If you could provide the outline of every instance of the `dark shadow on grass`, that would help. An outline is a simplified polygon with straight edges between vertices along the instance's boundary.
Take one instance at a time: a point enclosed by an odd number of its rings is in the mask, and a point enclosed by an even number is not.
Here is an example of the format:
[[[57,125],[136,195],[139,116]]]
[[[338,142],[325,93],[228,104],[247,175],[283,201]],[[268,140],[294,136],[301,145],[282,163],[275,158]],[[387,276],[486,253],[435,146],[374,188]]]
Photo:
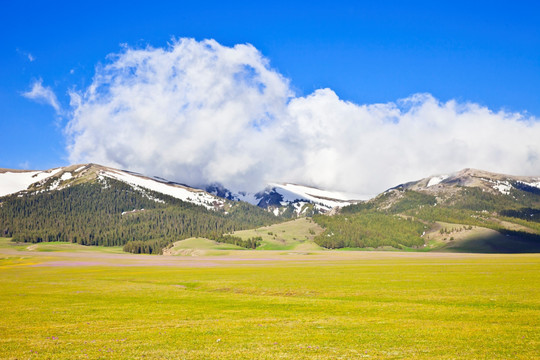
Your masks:
[[[441,251],[450,252],[485,253],[517,254],[518,253],[540,253],[540,235],[520,231],[506,230],[501,230],[497,233],[492,235],[479,237],[460,241],[455,243],[451,243]]]

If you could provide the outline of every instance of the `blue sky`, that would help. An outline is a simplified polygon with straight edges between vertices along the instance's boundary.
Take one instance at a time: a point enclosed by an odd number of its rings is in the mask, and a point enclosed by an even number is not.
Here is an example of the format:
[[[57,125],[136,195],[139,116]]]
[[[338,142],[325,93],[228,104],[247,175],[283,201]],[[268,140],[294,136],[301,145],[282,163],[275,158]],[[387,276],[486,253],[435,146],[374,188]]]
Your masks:
[[[63,109],[69,109],[69,89],[83,90],[91,84],[97,64],[107,63],[107,54],[120,52],[122,43],[134,48],[165,47],[174,38],[214,39],[223,46],[250,43],[270,62],[270,67],[289,79],[291,88],[297,96],[306,96],[321,88],[330,88],[343,100],[359,104],[388,103],[418,93],[428,93],[443,102],[454,99],[464,103],[472,102],[496,112],[502,110],[540,117],[540,7],[536,1],[499,1],[408,1],[364,2],[358,1],[306,2],[276,1],[261,5],[251,1],[242,2],[182,1],[175,2],[107,1],[76,2],[70,1],[17,1],[5,0],[0,11],[0,131],[3,135],[0,168],[45,168],[69,163],[63,130],[69,119],[56,114],[53,108],[21,96],[38,79],[55,93]]]

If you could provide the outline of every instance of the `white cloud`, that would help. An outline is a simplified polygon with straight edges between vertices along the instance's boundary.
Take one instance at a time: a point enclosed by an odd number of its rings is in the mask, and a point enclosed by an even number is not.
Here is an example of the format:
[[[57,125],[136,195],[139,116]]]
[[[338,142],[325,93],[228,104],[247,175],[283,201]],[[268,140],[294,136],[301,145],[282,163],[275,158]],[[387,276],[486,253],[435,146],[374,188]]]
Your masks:
[[[34,81],[30,90],[26,92],[22,93],[22,96],[33,100],[39,102],[47,104],[53,107],[58,115],[61,111],[61,107],[55,94],[50,87],[44,86],[42,84],[42,79],[38,80]]]
[[[501,112],[495,113],[484,107],[469,103],[462,104],[452,101],[441,103],[429,94],[417,94],[396,103],[365,105],[358,105],[340,100],[335,93],[328,89],[322,89],[309,96],[292,100],[289,107],[291,114],[298,124],[298,136],[306,140],[302,149],[304,159],[307,166],[303,169],[305,182],[352,191],[367,193],[376,193],[405,181],[414,180],[434,174],[446,173],[470,167],[514,174],[540,174],[540,162],[534,155],[540,153],[540,122],[525,118],[519,114]]]
[[[268,61],[251,45],[223,46],[212,40],[180,39],[167,48],[125,49],[122,53],[110,56],[108,64],[97,68],[92,84],[86,90],[70,93],[73,112],[66,130],[69,141],[68,148],[72,162],[91,161],[161,176],[194,185],[218,181],[234,189],[259,190],[267,181],[288,181],[363,194],[374,194],[402,182],[440,173],[452,172],[467,167],[517,174],[540,174],[540,122],[517,113],[495,112],[474,103],[441,102],[428,94],[417,94],[394,103],[359,105],[341,100],[331,89],[321,89],[305,97],[294,96],[287,79],[270,67]]]
[[[35,57],[30,53],[28,53],[27,56],[29,61],[31,62],[35,61]]]

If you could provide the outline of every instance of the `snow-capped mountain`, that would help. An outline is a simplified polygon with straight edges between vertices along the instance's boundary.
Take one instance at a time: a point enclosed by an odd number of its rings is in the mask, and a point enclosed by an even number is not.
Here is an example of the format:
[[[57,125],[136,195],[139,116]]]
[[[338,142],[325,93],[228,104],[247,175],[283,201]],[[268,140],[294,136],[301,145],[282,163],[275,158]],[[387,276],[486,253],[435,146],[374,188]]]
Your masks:
[[[266,209],[278,215],[290,209],[298,216],[305,215],[311,212],[318,212],[325,213],[335,208],[338,208],[352,204],[367,198],[366,196],[362,196],[340,192],[324,190],[312,187],[302,185],[287,183],[269,183],[265,189],[256,193],[250,193],[244,192],[234,193],[220,185],[212,185],[206,188],[207,191],[213,194],[230,200],[243,201]]]
[[[389,189],[370,201],[373,204],[377,204],[377,209],[387,209],[406,198],[408,192],[422,193],[433,197],[435,205],[453,206],[457,204],[466,208],[499,209],[504,210],[508,208],[524,208],[533,207],[540,192],[540,177],[515,176],[500,174],[468,168],[454,173],[427,177],[417,181],[408,182]]]
[[[94,164],[86,164],[82,165],[74,165],[42,171],[32,171],[0,169],[0,197],[16,193],[20,195],[60,190],[73,185],[91,181],[99,181],[103,186],[107,186],[107,179],[114,179],[129,185],[135,190],[158,202],[164,201],[157,198],[153,198],[150,192],[156,192],[211,209],[218,209],[224,206],[224,200],[207,192],[176,183],[157,177],[148,177],[131,171],[121,170]]]
[[[270,183],[265,190],[255,193],[248,193],[244,192],[234,193],[219,184],[213,184],[207,187],[205,191],[174,182],[158,177],[150,177],[137,173],[94,164],[80,164],[40,171],[35,171],[0,169],[0,197],[16,193],[20,196],[49,191],[60,190],[73,185],[91,181],[97,181],[107,187],[107,179],[113,179],[127,184],[137,191],[151,197],[150,192],[155,192],[171,196],[184,201],[203,206],[209,209],[218,209],[223,207],[226,200],[241,201],[267,209],[277,216],[288,210],[293,212],[296,216],[307,215],[317,212],[325,213],[334,208],[346,206],[359,201],[365,197],[339,192],[329,191],[301,185],[288,183]],[[156,201],[163,201],[157,198],[152,199]]]
[[[368,199],[369,197],[319,189],[312,187],[289,183],[271,183],[262,191],[255,193],[239,192],[235,193],[218,184],[209,185],[205,191],[156,177],[150,177],[130,171],[116,169],[95,164],[83,164],[38,171],[0,169],[0,197],[12,194],[19,196],[63,189],[70,186],[90,181],[99,182],[105,187],[109,178],[128,185],[136,191],[157,202],[163,202],[151,192],[169,196],[214,210],[224,209],[227,201],[243,201],[263,208],[276,215],[301,216],[327,212]],[[515,190],[533,193],[540,193],[540,177],[511,176],[472,169],[465,169],[456,173],[431,176],[420,180],[398,185],[384,193],[396,190],[413,190],[433,194],[441,201],[450,200],[464,188],[478,188],[487,193],[511,196]]]
[[[213,195],[201,190],[155,177],[149,177],[136,173],[93,164],[67,166],[44,171],[32,171],[0,170],[0,236],[10,237],[19,242],[66,241],[84,245],[124,246],[125,251],[140,253],[160,253],[162,249],[175,241],[196,236],[211,238],[236,230],[242,230],[270,225],[282,220],[262,209],[246,203],[230,201]]]
[[[400,189],[422,191],[437,194],[442,194],[451,192],[463,187],[479,188],[490,193],[497,194],[510,195],[512,189],[516,189],[520,190],[529,189],[534,192],[536,190],[540,191],[540,177],[514,176],[489,172],[481,170],[467,168],[455,173],[428,177],[420,180],[399,185],[392,189]]]
[[[220,184],[219,183],[215,183],[210,185],[209,185],[205,188],[206,192],[207,192],[218,197],[234,201],[239,201],[239,197],[235,194],[230,191]]]

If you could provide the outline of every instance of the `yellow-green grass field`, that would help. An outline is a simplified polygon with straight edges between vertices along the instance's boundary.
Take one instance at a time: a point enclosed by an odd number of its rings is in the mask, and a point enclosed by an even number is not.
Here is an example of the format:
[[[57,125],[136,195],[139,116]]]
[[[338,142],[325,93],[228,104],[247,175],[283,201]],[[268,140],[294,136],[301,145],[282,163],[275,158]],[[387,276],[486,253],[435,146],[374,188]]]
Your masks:
[[[326,251],[307,256],[273,252],[227,250],[226,256],[188,257],[123,254],[96,252],[58,252],[20,251],[5,244],[0,251],[0,359],[368,359],[534,359],[540,357],[540,254],[514,255]]]

